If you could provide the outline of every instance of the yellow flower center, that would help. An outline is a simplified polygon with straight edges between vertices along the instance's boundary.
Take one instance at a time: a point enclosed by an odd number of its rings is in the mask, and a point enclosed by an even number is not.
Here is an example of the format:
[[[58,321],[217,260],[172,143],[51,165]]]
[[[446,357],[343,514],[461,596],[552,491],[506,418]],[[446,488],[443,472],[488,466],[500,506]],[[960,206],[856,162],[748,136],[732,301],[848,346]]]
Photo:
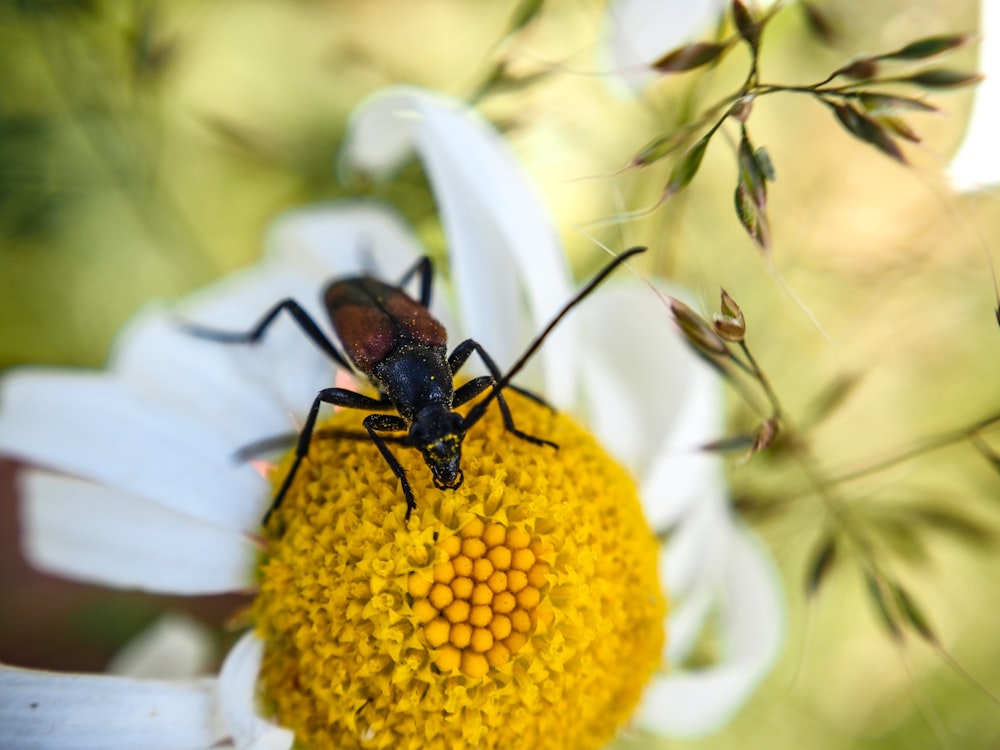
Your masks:
[[[343,410],[324,424],[272,524],[275,531],[260,569],[261,585],[253,610],[257,631],[266,644],[260,682],[268,705],[281,725],[292,728],[302,748],[528,748],[584,750],[604,746],[631,715],[644,685],[661,661],[665,604],[657,578],[657,542],[645,522],[633,481],[586,432],[567,419],[515,394],[509,400],[520,430],[557,442],[559,449],[531,444],[506,432],[496,407],[471,430],[463,442],[464,483],[457,490],[438,490],[418,451],[389,443],[413,487],[418,507],[404,524],[405,502],[397,480],[371,440],[321,436],[322,428],[358,431],[362,414]]]
[[[458,533],[439,540],[437,547],[446,556],[429,570],[415,571],[409,575],[408,586],[413,614],[422,625],[425,639],[435,650],[432,654],[433,663],[441,672],[454,672],[456,668],[472,679],[486,676],[490,668],[505,665],[526,643],[533,632],[552,623],[555,616],[551,606],[542,604],[542,591],[548,588],[550,567],[545,558],[553,550],[541,541],[532,542],[531,534],[522,529],[510,528],[499,522],[486,523],[477,517],[465,524]]]

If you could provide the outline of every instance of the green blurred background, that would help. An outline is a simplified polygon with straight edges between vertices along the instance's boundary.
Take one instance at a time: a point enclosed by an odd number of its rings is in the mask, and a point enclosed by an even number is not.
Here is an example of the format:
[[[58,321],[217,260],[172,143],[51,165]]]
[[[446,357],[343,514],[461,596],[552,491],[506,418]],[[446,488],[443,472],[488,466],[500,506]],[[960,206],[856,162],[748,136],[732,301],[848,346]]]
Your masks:
[[[516,3],[461,0],[138,2],[24,2],[0,5],[0,368],[29,363],[101,367],[117,329],[148,299],[177,297],[259,257],[267,224],[285,209],[360,191],[338,185],[332,169],[349,113],[362,98],[386,84],[413,83],[469,99],[502,59],[523,85],[493,88],[478,105],[505,133],[545,198],[580,277],[604,259],[588,233],[615,248],[646,243],[654,252],[647,269],[687,285],[706,313],[715,309],[720,285],[738,300],[747,316],[750,343],[789,413],[802,423],[831,390],[848,383],[845,397],[804,436],[826,476],[837,477],[1000,411],[1000,347],[988,254],[1000,227],[1000,193],[993,188],[958,195],[942,172],[962,138],[973,91],[933,93],[948,115],[907,117],[925,140],[905,149],[912,166],[906,169],[844,133],[826,109],[802,97],[778,95],[757,103],[749,124],[755,143],[768,147],[777,172],[768,203],[774,235],[773,269],[742,232],[733,210],[734,140],[717,139],[690,189],[648,216],[625,221],[614,216],[654,204],[667,177],[666,166],[615,174],[643,144],[739,84],[747,57],[734,53],[719,68],[660,81],[639,101],[611,90],[597,47],[604,4],[585,0],[548,2],[529,26],[505,37]],[[734,495],[773,551],[786,581],[790,619],[787,643],[778,668],[728,729],[703,741],[661,741],[662,746],[710,748],[1000,748],[1000,706],[914,636],[900,649],[880,623],[854,559],[839,558],[817,597],[807,598],[802,582],[831,521],[781,451],[730,462]],[[944,647],[994,694],[1000,694],[1000,561],[995,544],[1000,488],[997,469],[965,440],[837,488],[925,611]],[[101,669],[112,652],[166,609],[185,610],[206,623],[222,623],[243,604],[238,597],[190,601],[100,590],[34,574],[17,550],[13,470],[3,464],[0,661],[57,669]],[[781,12],[767,29],[762,62],[765,79],[792,84],[819,80],[853,56],[891,50],[919,37],[976,30],[979,8],[972,0],[814,2],[835,33],[825,40],[794,5]],[[364,187],[408,216],[434,253],[444,253],[440,230],[420,170],[412,164],[388,184]],[[759,419],[733,391],[729,421],[732,432],[753,428]],[[975,69],[975,44],[946,58],[948,68]],[[626,742],[659,747],[641,735]],[[915,507],[934,520],[913,520]]]

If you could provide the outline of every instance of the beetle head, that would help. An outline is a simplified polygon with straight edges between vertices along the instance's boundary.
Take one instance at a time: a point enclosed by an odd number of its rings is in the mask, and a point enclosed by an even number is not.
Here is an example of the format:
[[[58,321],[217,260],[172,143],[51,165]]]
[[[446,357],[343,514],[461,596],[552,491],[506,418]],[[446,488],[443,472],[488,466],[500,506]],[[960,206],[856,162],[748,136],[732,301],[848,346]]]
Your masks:
[[[415,415],[409,431],[409,442],[420,451],[433,476],[434,485],[440,489],[456,489],[462,484],[463,476],[460,466],[462,441],[464,437],[463,418],[442,404],[434,404],[424,408]]]

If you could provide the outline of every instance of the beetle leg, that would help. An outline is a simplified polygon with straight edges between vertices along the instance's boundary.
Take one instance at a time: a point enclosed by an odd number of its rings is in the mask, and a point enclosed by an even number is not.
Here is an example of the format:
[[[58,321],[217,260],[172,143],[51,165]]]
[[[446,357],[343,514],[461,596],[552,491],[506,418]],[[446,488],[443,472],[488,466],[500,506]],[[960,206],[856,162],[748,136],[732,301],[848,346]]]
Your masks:
[[[263,438],[243,446],[233,454],[234,461],[245,462],[267,453],[271,453],[279,450],[284,451],[294,447],[298,438],[298,433],[291,432]],[[313,439],[361,440],[370,440],[367,432],[347,430],[327,427],[313,430]],[[399,443],[404,441],[405,437],[388,436],[383,438],[388,442]]]
[[[325,403],[347,408],[381,410],[392,407],[387,403],[343,388],[331,387],[318,392],[313,402],[306,419],[298,436],[295,457],[290,468],[263,519],[262,524],[266,525],[270,517],[280,506],[303,460],[308,453],[320,406]],[[387,417],[391,415],[372,415]]]
[[[349,430],[332,428],[322,428],[314,432],[314,439],[325,439],[348,440],[358,441],[371,439],[367,432]],[[409,446],[410,444],[408,436],[404,435],[395,436],[393,435],[382,435],[382,440],[388,443],[401,444]]]
[[[363,424],[373,442],[400,483],[407,505],[404,522],[408,521],[412,511],[416,506],[414,495],[402,466],[390,450],[385,440],[377,431],[382,431],[386,432],[404,430],[408,427],[406,421],[396,415],[382,414],[372,414],[363,419]]]
[[[492,376],[487,375],[475,378],[465,383],[455,390],[453,398],[453,406],[460,406],[466,403],[494,384],[495,380]]]
[[[470,384],[475,384],[483,379],[477,378],[462,386],[456,393],[456,402],[458,406],[485,389],[489,385],[493,385],[496,400],[501,411],[505,427],[510,432],[522,439],[537,445],[548,445],[554,448],[559,448],[556,443],[527,434],[516,428],[508,405],[496,384],[500,381],[502,376],[496,364],[482,346],[473,339],[467,339],[459,344],[449,357],[448,362],[454,376],[455,372],[466,362],[473,351],[479,354],[490,373],[489,380],[484,384],[477,384],[478,392],[473,388],[471,393],[463,393],[463,389]],[[463,424],[463,431],[468,429],[478,418],[471,420],[467,418]],[[549,406],[542,399],[531,394],[533,398],[544,405]],[[460,393],[465,400],[457,400]],[[507,387],[512,387],[509,383]]]
[[[479,350],[482,357],[485,353],[480,344],[470,339],[459,344],[450,356],[448,362],[453,375],[464,365],[473,351]],[[508,383],[506,387],[520,394],[553,411],[556,409],[542,397],[530,390],[523,388],[512,383]],[[456,390],[456,406],[466,402],[486,388],[484,386],[462,400],[458,400],[458,393]],[[478,378],[463,385],[459,392],[471,383],[476,382]],[[494,374],[491,380],[500,380]]]
[[[467,382],[454,391],[453,406],[460,406],[474,398],[496,381],[492,376],[481,376]],[[520,394],[553,411],[556,409],[541,397],[531,391],[508,383],[507,388]]]
[[[462,367],[479,345],[472,339],[467,339],[457,345],[448,358],[448,363],[453,375]],[[487,363],[488,368],[490,363]]]
[[[513,390],[523,396],[526,397],[542,406],[547,408],[551,411],[555,412],[556,410],[549,402],[539,395],[529,390],[512,383],[507,383],[506,388]]]
[[[224,343],[254,343],[260,340],[282,310],[287,310],[306,335],[333,360],[346,370],[353,372],[353,368],[331,342],[312,318],[294,299],[286,298],[272,307],[254,328],[247,332],[236,332],[220,331],[203,327],[193,324],[184,324],[185,330],[194,336]]]
[[[430,307],[432,280],[433,274],[432,262],[428,256],[422,256],[402,277],[398,284],[399,288],[405,286],[415,274],[419,276],[420,288],[420,293],[419,300],[421,305],[426,308]]]
[[[279,450],[286,450],[294,445],[298,437],[297,433],[284,433],[286,434],[276,435],[258,440],[243,446],[237,450],[233,456],[234,460],[238,462],[250,461],[257,456]]]

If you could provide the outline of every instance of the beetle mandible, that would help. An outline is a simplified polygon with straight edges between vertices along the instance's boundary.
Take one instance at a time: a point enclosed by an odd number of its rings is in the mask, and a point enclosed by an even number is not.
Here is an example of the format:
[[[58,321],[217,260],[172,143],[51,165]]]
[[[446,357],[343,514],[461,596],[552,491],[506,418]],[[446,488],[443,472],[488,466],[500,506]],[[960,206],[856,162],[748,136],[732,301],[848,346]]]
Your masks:
[[[461,342],[448,355],[446,329],[429,311],[433,267],[429,258],[423,256],[394,286],[367,275],[345,277],[333,280],[324,288],[323,301],[329,318],[344,353],[337,349],[308,313],[291,297],[277,302],[249,332],[225,332],[194,325],[184,326],[192,335],[224,343],[257,343],[282,311],[286,311],[313,342],[343,369],[364,375],[377,390],[377,398],[337,386],[318,391],[297,438],[294,460],[263,519],[264,525],[281,504],[301,464],[308,452],[321,404],[372,411],[362,422],[368,438],[374,443],[400,483],[407,507],[404,520],[408,520],[417,502],[404,470],[388,446],[389,441],[419,450],[431,472],[435,487],[454,490],[462,485],[461,448],[466,433],[481,418],[492,401],[496,399],[506,429],[519,438],[538,445],[558,447],[555,443],[517,430],[502,390],[511,388],[545,405],[540,397],[511,383],[511,379],[523,368],[562,318],[597,287],[617,266],[646,249],[636,246],[617,256],[589,281],[557,314],[504,375],[481,344],[470,338]],[[479,354],[489,373],[455,387],[454,377],[473,353]],[[454,410],[489,389],[490,393],[464,416]],[[419,278],[419,298],[414,299],[402,289],[415,275]],[[384,437],[382,433],[406,432],[403,436]]]

